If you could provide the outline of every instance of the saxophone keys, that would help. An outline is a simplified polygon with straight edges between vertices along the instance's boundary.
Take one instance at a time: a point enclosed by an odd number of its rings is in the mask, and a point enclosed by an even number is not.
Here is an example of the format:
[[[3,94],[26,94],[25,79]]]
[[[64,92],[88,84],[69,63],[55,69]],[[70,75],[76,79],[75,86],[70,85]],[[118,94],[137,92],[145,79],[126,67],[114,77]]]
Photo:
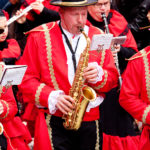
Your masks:
[[[68,116],[71,116],[73,114],[70,112],[68,112]]]
[[[83,78],[81,77],[80,76],[79,81],[82,81]]]
[[[75,91],[73,95],[75,96],[73,97],[75,97],[79,96],[78,95],[77,91],[76,93]]]

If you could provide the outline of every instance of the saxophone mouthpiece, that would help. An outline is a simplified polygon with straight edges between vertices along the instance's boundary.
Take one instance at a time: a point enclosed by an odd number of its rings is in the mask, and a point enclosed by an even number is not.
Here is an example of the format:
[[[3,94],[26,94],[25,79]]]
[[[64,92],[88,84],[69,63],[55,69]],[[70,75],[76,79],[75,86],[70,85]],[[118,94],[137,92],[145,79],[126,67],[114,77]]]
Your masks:
[[[78,28],[80,33],[81,31],[82,33],[83,29],[80,25]]]

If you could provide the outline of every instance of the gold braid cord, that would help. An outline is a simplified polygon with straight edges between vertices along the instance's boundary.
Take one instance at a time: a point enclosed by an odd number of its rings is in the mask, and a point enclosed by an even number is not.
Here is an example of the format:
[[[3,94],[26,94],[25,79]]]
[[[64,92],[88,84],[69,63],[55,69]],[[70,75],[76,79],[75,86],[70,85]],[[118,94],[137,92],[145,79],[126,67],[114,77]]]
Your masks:
[[[144,49],[139,52],[142,54],[145,71],[146,88],[147,94],[149,100],[150,102],[150,71],[149,64],[147,56],[149,53],[150,52],[146,53],[146,51]],[[149,107],[148,105],[144,111],[144,113],[142,119],[143,123],[146,124],[146,120],[147,116],[150,111],[150,104]]]

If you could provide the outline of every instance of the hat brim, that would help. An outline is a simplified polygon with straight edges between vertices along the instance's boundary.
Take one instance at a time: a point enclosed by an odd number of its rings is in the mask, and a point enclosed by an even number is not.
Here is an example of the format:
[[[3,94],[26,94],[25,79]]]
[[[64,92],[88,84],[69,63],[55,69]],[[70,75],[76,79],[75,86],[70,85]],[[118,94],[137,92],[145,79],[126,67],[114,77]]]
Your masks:
[[[62,0],[51,0],[50,4],[53,5],[58,6],[71,7],[80,7],[87,6],[97,3],[97,0],[89,0],[82,2],[62,2]]]

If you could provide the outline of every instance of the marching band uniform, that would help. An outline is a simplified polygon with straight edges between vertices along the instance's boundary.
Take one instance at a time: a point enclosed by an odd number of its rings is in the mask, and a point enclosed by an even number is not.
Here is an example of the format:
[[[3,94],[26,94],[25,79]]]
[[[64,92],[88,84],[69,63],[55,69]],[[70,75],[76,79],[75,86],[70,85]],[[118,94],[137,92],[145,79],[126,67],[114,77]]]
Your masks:
[[[16,149],[29,150],[28,144],[31,140],[31,137],[29,131],[28,131],[26,126],[23,124],[21,120],[17,114],[18,111],[16,101],[13,94],[12,87],[7,88],[9,89],[4,88],[6,87],[0,86],[0,99],[1,105],[0,122],[2,125],[3,131],[1,136],[0,134],[0,149],[5,150],[14,150]],[[1,26],[0,43],[0,61],[2,62],[0,66],[0,75],[1,77],[4,67],[3,63],[8,64],[14,64],[17,59],[20,55],[20,48],[16,40],[8,38],[8,29],[6,19],[8,19],[7,13],[5,11],[1,10],[0,10]]]
[[[49,96],[52,91],[61,90],[68,94],[71,87],[68,76],[69,69],[68,67],[69,61],[66,54],[66,47],[64,47],[65,43],[58,22],[53,22],[41,26],[34,29],[30,31],[27,44],[22,58],[20,61],[21,64],[27,64],[28,68],[23,81],[20,87],[21,91],[22,90],[24,102],[28,104],[24,116],[25,119],[32,119],[30,118],[26,118],[31,116],[30,112],[33,112],[33,108],[37,110],[34,116],[31,117],[35,119],[35,149],[42,149],[46,148],[48,150],[50,149],[50,145],[53,146],[52,141],[53,137],[53,131],[50,125],[54,126],[54,124],[57,123],[58,118],[62,117],[62,113],[58,110],[51,116],[47,110],[48,106],[48,100]],[[95,49],[94,51],[90,51],[89,62],[96,62],[104,69],[104,74],[101,81],[99,81],[96,83],[89,83],[90,86],[94,88],[103,100],[103,93],[109,91],[113,85],[116,84],[118,75],[113,60],[110,50],[98,52]],[[91,108],[90,111],[85,113],[83,120],[83,122],[87,122],[98,121],[99,117],[99,108],[97,105],[95,108]],[[92,39],[93,34],[101,34],[101,31],[91,25],[86,25],[88,36]],[[84,42],[82,49],[83,51],[85,47],[85,39],[80,35],[79,45]],[[81,52],[77,49],[79,58]],[[51,124],[50,118],[55,122]],[[99,135],[99,130],[97,126],[97,132]],[[59,44],[55,42],[59,40]],[[56,116],[54,120],[52,117]],[[99,138],[97,142],[99,143]],[[71,75],[74,76],[74,73]],[[49,138],[52,138],[50,141]],[[58,140],[61,141],[62,139]],[[50,100],[53,101],[53,99]]]
[[[130,59],[125,74],[125,78],[124,78],[120,94],[120,98],[119,101],[122,107],[127,111],[135,118],[138,120],[143,122],[143,129],[140,140],[140,144],[139,149],[142,150],[148,150],[150,146],[150,138],[149,140],[150,128],[149,126],[150,122],[150,107],[149,103],[150,99],[150,87],[149,83],[150,84],[149,80],[150,80],[149,75],[150,77],[150,64],[149,66],[150,60],[150,46],[147,46],[147,47],[140,51]]]
[[[119,91],[117,85],[114,85],[111,90],[107,93],[105,98],[103,102],[100,106],[100,113],[101,111],[100,119],[102,123],[103,129],[103,150],[109,150],[132,149],[137,149],[137,147],[139,140],[139,136],[137,136],[133,127],[133,118],[126,112],[124,110],[119,104],[118,100],[119,98]],[[125,19],[120,13],[113,9],[110,9],[107,19],[109,31],[114,37],[123,36],[127,36],[125,43],[121,45],[120,51],[118,53],[118,57],[119,69],[122,76],[123,78],[123,74],[127,64],[126,58],[129,58],[138,51],[136,43],[132,34]],[[103,30],[105,30],[105,26],[104,22],[99,22],[94,20],[89,11],[88,19],[92,24],[93,25]]]
[[[18,108],[17,110],[17,105],[13,95],[12,89],[10,87],[7,91],[3,86],[3,90],[1,86],[0,89],[0,102],[2,103],[4,110],[2,114],[0,114],[0,122],[2,123],[4,131],[3,134],[7,141],[7,145],[0,145],[2,149],[3,150],[4,147],[4,149],[7,147],[7,149],[8,150],[22,149],[23,150],[29,150],[29,148],[27,144],[31,141],[31,137],[29,131],[28,131],[26,126],[22,123],[21,119],[17,116],[14,116],[17,114]],[[6,93],[4,92],[6,91]],[[2,136],[1,134],[0,136]]]

